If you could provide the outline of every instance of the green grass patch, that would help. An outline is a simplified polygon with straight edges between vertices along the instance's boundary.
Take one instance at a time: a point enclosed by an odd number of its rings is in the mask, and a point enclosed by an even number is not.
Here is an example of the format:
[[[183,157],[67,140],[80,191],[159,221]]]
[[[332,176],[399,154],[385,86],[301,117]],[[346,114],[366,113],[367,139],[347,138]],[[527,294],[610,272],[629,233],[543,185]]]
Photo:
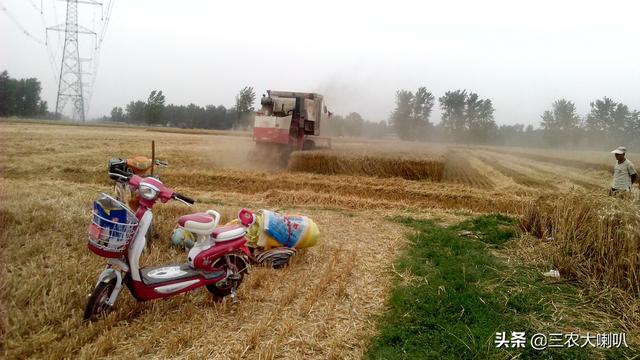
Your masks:
[[[516,220],[510,217],[500,214],[494,214],[496,215],[481,216],[470,219],[449,227],[450,230],[462,231],[463,230],[471,231],[479,234],[482,241],[487,244],[502,245],[513,238],[517,235],[516,224]]]
[[[535,269],[510,265],[490,253],[489,249],[502,246],[516,235],[515,220],[501,215],[489,215],[477,217],[446,228],[433,222],[402,218],[394,219],[416,230],[410,238],[411,245],[396,263],[394,267],[398,275],[390,295],[388,311],[379,319],[379,334],[372,341],[365,357],[371,359],[498,359],[519,358],[587,359],[595,357],[616,357],[624,355],[620,350],[596,350],[588,348],[560,348],[541,351],[532,349],[528,340],[532,334],[560,332],[560,328],[534,328],[530,320],[533,316],[543,321],[549,319],[551,302],[573,297],[577,290],[571,285],[550,283]],[[527,340],[525,348],[510,349],[496,348],[496,332],[506,332],[509,340],[512,331],[525,331]],[[462,229],[481,234],[479,239],[457,236]]]

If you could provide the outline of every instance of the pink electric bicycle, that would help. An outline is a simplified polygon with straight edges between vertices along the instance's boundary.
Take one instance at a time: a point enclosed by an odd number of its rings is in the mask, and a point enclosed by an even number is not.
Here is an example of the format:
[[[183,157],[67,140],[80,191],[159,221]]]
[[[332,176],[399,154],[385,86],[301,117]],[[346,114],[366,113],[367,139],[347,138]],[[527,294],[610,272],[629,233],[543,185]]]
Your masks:
[[[86,304],[84,315],[85,319],[96,320],[112,309],[125,284],[136,300],[143,301],[169,297],[205,286],[218,299],[229,295],[236,302],[236,292],[249,268],[250,251],[246,246],[246,228],[241,225],[218,227],[220,216],[215,210],[181,216],[178,223],[184,229],[197,235],[197,242],[189,252],[187,262],[180,264],[140,267],[139,258],[145,246],[147,230],[153,218],[152,209],[158,200],[163,203],[174,199],[190,206],[195,201],[166,187],[160,180],[150,177],[144,178],[117,170],[112,170],[110,176],[117,176],[125,180],[137,196],[139,206],[135,213],[123,203],[104,193],[94,202],[92,222],[89,228],[88,248],[97,255],[108,258],[106,267],[99,276],[97,283]]]

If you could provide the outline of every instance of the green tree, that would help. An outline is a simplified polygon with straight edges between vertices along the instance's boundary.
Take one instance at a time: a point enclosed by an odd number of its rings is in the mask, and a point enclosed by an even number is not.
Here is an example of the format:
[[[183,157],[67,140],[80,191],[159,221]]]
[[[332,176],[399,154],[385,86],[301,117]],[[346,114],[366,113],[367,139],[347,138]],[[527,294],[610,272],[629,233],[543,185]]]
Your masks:
[[[467,96],[466,90],[458,90],[454,91],[447,91],[445,95],[439,98],[440,107],[442,111],[441,121],[441,125],[447,133],[455,139],[459,140],[463,140],[468,129],[467,124],[467,116],[466,112]]]
[[[236,118],[235,125],[236,128],[243,128],[245,129],[252,126],[254,117],[254,110],[255,112],[254,104],[256,97],[255,93],[252,87],[246,86],[236,95],[236,103],[234,109],[235,114]]]
[[[47,103],[40,98],[41,88],[41,84],[39,80],[35,78],[21,79],[14,79],[10,77],[7,71],[3,71],[0,75],[0,116],[9,116],[32,117],[47,114]]]
[[[472,106],[473,116],[468,117],[467,120],[469,134],[468,135],[468,140],[472,142],[487,143],[496,135],[497,127],[494,118],[494,108],[490,99],[485,99],[481,100],[474,100]],[[469,114],[469,104],[467,110],[467,114]],[[470,97],[473,95],[477,95],[471,92]]]
[[[640,135],[640,111],[636,110],[634,110],[630,115],[627,128],[627,135],[632,138],[637,139]]]
[[[468,128],[471,123],[475,123],[479,119],[480,115],[481,108],[484,100],[479,99],[478,94],[471,92],[466,97],[465,102],[464,115],[466,119],[467,126]]]
[[[41,86],[40,81],[35,78],[28,78],[19,80],[18,92],[16,97],[17,99],[17,108],[19,115],[26,117],[31,117],[39,114],[40,104],[41,99],[40,98]]]
[[[612,114],[615,110],[617,104],[611,99],[605,96],[601,101],[600,99],[590,103],[591,110],[590,111],[586,118],[585,127],[588,131],[595,132],[601,132],[606,131],[613,127],[613,123]]]
[[[434,96],[424,87],[419,87],[414,95],[411,91],[401,90],[397,91],[395,100],[396,106],[390,118],[390,122],[396,133],[402,140],[424,140],[431,125],[429,120],[434,104]]]
[[[553,108],[553,112],[556,123],[559,128],[563,130],[572,130],[578,128],[580,125],[580,117],[577,115],[575,105],[572,101],[568,101],[564,99],[560,99],[554,103]]]
[[[445,95],[439,98],[440,105],[442,112],[441,126],[449,137],[454,140],[459,141],[481,143],[486,143],[497,137],[498,129],[494,119],[494,109],[491,99],[481,99],[476,93],[463,90],[447,91]]]
[[[571,101],[564,99],[556,100],[552,105],[552,111],[545,111],[542,116],[542,127],[546,130],[570,130],[578,128],[580,125],[580,118],[576,112],[575,104]]]
[[[146,103],[142,101],[138,101],[134,102],[132,100],[125,108],[127,121],[134,124],[141,124],[145,122]]]
[[[359,113],[355,112],[351,112],[344,118],[345,122],[347,135],[352,136],[358,137],[362,135],[364,125],[365,121],[364,120]]]
[[[38,104],[38,115],[48,115],[48,105],[47,101],[42,101],[41,99]]]
[[[11,79],[7,71],[5,69],[0,75],[0,116],[10,116],[15,114],[15,80]]]
[[[430,118],[435,102],[435,98],[432,93],[427,90],[426,87],[419,87],[413,98],[412,105],[412,122],[414,139],[426,139],[429,129],[433,126],[430,122]]]
[[[233,127],[233,122],[229,117],[228,112],[229,114],[229,109],[222,105],[220,105],[216,107],[216,117],[214,129],[223,129],[225,130],[230,129]]]
[[[411,91],[403,90],[398,90],[396,93],[396,98],[395,100],[396,106],[390,118],[390,123],[399,137],[404,140],[409,140],[413,138],[412,130],[413,130],[412,118],[413,108],[413,99],[414,97]]]
[[[15,80],[13,88],[14,92],[14,115],[25,117],[31,117],[39,113],[40,93],[41,89],[40,82],[34,78]]]
[[[232,124],[231,126],[232,130],[236,125],[238,117],[236,112],[235,107],[231,107],[233,108],[228,109],[226,115],[226,122]]]
[[[148,124],[159,124],[165,105],[165,97],[161,91],[153,90],[148,97],[145,109],[145,119]]]
[[[227,122],[227,115],[226,117],[227,109],[221,105],[217,106],[212,105],[208,105],[205,110],[206,116],[206,127],[214,129],[229,129],[232,127],[232,123]]]
[[[114,107],[111,112],[111,121],[117,122],[121,122],[125,120],[124,112],[122,108],[120,107]]]
[[[569,143],[574,144],[578,142],[580,135],[580,129],[581,123],[580,118],[576,112],[575,104],[571,101],[564,99],[559,99],[552,104],[552,111],[547,110],[541,115],[542,120],[541,125],[544,131],[545,137],[547,141],[550,145],[556,146]]]
[[[541,126],[544,130],[548,131],[553,130],[557,128],[556,121],[554,117],[553,112],[549,110],[545,110],[541,116],[542,122],[541,121]]]
[[[625,133],[631,120],[632,114],[628,106],[621,103],[617,103],[611,114],[612,120],[613,120],[609,131],[617,135],[621,135]]]

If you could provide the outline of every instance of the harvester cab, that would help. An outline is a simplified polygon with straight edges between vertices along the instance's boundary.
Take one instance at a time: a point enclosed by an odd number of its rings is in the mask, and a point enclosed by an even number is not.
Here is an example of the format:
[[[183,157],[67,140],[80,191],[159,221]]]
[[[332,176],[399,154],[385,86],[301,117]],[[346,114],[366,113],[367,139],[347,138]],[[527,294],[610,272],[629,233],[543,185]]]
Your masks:
[[[320,137],[321,125],[327,121],[331,115],[326,106],[322,95],[314,93],[275,91],[268,90],[267,95],[263,95],[261,101],[261,110],[256,113],[253,132],[253,138],[258,148],[269,150],[265,148],[278,149],[280,153],[287,157],[290,152],[298,150],[308,150],[318,148],[330,148],[330,138]]]

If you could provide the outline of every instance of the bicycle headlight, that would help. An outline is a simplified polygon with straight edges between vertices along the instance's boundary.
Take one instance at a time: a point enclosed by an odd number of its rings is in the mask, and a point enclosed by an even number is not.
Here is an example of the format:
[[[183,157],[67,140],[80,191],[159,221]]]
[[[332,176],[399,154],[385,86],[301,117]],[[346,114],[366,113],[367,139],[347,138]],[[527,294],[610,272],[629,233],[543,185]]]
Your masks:
[[[139,187],[139,193],[141,197],[147,200],[153,200],[158,196],[159,190],[152,185],[143,183],[141,183]]]

